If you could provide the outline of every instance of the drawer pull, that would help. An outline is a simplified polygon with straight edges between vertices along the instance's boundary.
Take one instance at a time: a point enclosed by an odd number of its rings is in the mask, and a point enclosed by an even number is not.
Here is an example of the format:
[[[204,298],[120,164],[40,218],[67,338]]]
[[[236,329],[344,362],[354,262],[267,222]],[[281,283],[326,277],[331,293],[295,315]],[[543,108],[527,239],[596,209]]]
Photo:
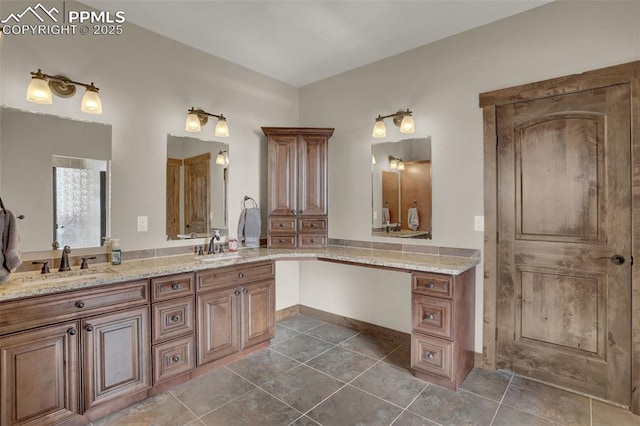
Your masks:
[[[435,284],[432,282],[430,282],[427,284],[427,288],[431,289],[435,288]]]
[[[176,363],[174,362],[179,362],[180,360],[179,356],[174,356],[172,359],[173,362]]]
[[[427,352],[426,354],[426,358],[429,359],[433,359],[434,357],[434,356],[431,352]]]
[[[171,321],[174,322],[174,323],[179,321],[180,317],[176,315],[175,314],[172,318],[171,316]]]
[[[238,274],[238,278],[244,278],[244,274],[245,273],[241,272]]]
[[[278,239],[279,243],[284,243],[285,242],[284,239],[279,239],[279,241]]]
[[[80,301],[79,301],[75,303],[75,306],[80,309],[84,308],[85,304],[84,302]]]
[[[279,226],[280,228],[284,228],[285,226],[285,224],[284,223],[280,223]]]
[[[171,288],[175,291],[179,289],[179,285],[177,284],[173,284]]]
[[[90,332],[93,331],[93,326],[89,325],[86,327],[86,331]]]
[[[67,332],[69,335],[74,336],[77,334],[77,330],[74,328],[72,328],[67,331]]]
[[[242,290],[243,294],[248,294],[248,290],[245,288],[244,290],[243,288],[243,292]]]
[[[236,295],[240,295],[240,291],[238,290],[237,290],[233,293]]]
[[[315,239],[311,239],[310,242],[312,243],[316,243],[316,240]]]
[[[311,223],[310,227],[312,228],[316,228],[316,224],[315,223]]]
[[[427,320],[432,320],[434,319],[434,315],[432,314],[427,314],[426,317]]]

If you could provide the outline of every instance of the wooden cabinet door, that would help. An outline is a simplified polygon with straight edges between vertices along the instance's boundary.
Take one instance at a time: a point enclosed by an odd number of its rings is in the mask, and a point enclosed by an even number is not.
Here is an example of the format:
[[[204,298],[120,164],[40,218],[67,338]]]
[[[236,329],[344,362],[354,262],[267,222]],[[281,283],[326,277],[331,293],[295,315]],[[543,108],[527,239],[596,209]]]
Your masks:
[[[83,355],[83,373],[84,409],[88,410],[104,402],[120,397],[138,392],[150,386],[150,350],[149,345],[150,335],[148,306],[88,318],[82,321]]]
[[[288,216],[294,216],[297,209],[297,191],[296,187],[297,169],[297,137],[294,135],[276,135],[269,137],[268,144],[268,157],[270,163],[268,169],[268,209],[269,215]]]
[[[45,417],[50,424],[56,424],[79,414],[78,326],[78,322],[68,322],[0,338],[0,424],[4,426],[30,424],[38,419]]]
[[[272,279],[248,284],[243,286],[242,305],[243,348],[249,347],[274,337],[275,333],[275,281]]]
[[[327,153],[328,140],[326,136],[301,135],[298,139],[298,180],[299,214],[304,216],[323,215],[327,214]]]
[[[231,287],[199,294],[197,298],[198,326],[197,330],[198,340],[198,366],[202,365],[240,351],[241,346],[240,335],[240,289],[236,287]]]
[[[166,207],[167,211],[166,228],[166,234],[169,239],[177,239],[177,234],[182,232],[180,228],[180,173],[183,161],[179,159],[168,158],[166,170]]]

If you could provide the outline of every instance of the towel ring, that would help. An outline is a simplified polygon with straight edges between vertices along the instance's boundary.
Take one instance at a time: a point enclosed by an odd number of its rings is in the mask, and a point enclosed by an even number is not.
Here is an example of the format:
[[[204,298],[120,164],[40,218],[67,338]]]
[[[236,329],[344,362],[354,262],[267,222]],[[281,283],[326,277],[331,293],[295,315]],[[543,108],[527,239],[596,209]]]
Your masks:
[[[251,201],[252,205],[252,207],[257,208],[258,206],[257,202],[251,197],[245,195],[242,203],[242,207],[246,209],[246,203],[247,201]]]

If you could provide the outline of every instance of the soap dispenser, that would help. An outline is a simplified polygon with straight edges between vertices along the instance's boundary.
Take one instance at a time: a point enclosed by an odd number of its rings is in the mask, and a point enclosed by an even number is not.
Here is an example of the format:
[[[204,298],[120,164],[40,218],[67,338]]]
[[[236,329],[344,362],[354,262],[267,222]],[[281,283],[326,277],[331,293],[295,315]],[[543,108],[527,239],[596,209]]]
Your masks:
[[[110,243],[111,241],[111,264],[114,265],[120,265],[121,263],[121,251],[119,243],[119,239],[117,239],[111,238]]]

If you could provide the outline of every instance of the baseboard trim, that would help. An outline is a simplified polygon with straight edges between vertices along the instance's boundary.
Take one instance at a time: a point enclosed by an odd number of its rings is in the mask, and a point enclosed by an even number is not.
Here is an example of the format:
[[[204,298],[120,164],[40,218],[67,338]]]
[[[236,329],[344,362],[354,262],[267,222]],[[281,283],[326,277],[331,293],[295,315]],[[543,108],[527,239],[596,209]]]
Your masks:
[[[289,317],[298,314],[300,311],[300,305],[298,304],[276,311],[275,316],[275,320],[278,321]]]
[[[317,319],[333,324],[349,328],[354,329],[368,335],[408,346],[411,346],[411,334],[391,329],[385,327],[346,317],[302,305],[298,305],[299,309],[299,313]]]

